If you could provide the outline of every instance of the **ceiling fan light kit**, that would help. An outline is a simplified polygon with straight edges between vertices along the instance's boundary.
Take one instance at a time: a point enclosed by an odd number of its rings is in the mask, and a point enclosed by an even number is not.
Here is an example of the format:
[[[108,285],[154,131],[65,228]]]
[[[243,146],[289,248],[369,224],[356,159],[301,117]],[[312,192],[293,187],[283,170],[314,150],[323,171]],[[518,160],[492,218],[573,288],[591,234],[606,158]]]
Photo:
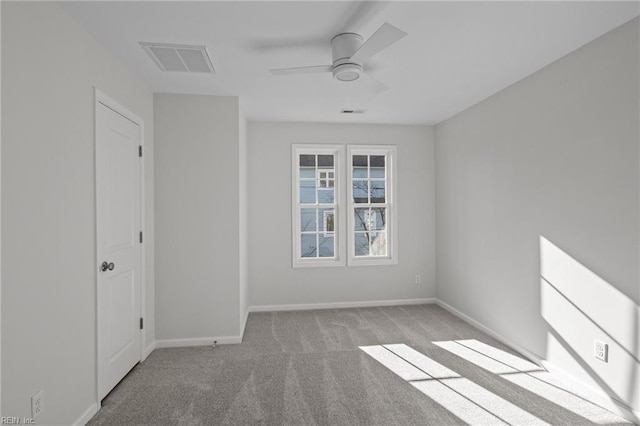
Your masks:
[[[332,72],[334,78],[340,81],[348,82],[357,80],[360,76],[362,72],[362,64],[351,60],[354,53],[359,49],[363,42],[363,37],[358,34],[352,33],[343,33],[335,36],[331,41],[333,65]]]
[[[362,72],[362,66],[357,64],[351,63],[348,63],[340,65],[334,67],[332,73],[333,73],[333,77],[340,81],[347,82],[353,81],[357,80]]]

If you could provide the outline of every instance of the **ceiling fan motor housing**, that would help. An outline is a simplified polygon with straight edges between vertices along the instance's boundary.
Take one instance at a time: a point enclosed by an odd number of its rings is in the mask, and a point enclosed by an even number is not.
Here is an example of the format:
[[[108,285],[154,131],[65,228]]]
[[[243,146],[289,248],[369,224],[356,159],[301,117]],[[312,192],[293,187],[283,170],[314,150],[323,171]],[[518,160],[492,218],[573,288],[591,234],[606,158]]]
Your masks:
[[[363,43],[363,37],[355,33],[343,33],[335,36],[331,41],[333,65],[332,73],[334,78],[341,81],[353,81],[358,79],[362,73],[362,63],[350,59],[353,54],[358,50]]]

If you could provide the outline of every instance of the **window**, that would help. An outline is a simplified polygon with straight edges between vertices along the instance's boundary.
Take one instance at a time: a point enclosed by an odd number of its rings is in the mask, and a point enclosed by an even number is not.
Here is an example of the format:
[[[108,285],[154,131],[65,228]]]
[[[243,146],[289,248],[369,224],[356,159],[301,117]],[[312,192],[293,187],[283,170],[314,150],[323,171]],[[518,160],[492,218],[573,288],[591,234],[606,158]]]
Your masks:
[[[343,266],[348,259],[348,265],[380,265],[397,263],[396,246],[395,160],[396,150],[394,146],[348,146],[346,156],[343,145],[292,145],[293,172],[292,229],[293,267]],[[346,179],[342,179],[341,163],[346,158]]]
[[[397,264],[397,257],[395,253],[395,189],[394,163],[396,148],[387,146],[348,146],[348,153],[349,175],[350,179],[349,190],[349,265],[384,264]]]
[[[293,240],[294,256],[293,263],[294,267],[315,266],[336,266],[343,265],[345,261],[341,258],[340,239],[338,232],[340,222],[338,212],[340,196],[339,187],[339,164],[342,147],[338,146],[318,145],[293,145],[294,180],[293,221]]]

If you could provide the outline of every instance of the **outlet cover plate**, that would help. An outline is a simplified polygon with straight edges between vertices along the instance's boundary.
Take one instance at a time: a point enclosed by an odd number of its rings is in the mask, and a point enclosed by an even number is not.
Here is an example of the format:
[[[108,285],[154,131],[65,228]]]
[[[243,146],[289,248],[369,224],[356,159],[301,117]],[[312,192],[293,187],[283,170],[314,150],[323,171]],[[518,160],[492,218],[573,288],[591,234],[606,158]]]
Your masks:
[[[608,344],[598,340],[595,340],[594,347],[594,356],[595,358],[605,362],[608,362]]]
[[[42,390],[34,394],[31,398],[31,410],[32,418],[35,419],[40,416],[40,415],[44,409],[43,400],[43,392]]]

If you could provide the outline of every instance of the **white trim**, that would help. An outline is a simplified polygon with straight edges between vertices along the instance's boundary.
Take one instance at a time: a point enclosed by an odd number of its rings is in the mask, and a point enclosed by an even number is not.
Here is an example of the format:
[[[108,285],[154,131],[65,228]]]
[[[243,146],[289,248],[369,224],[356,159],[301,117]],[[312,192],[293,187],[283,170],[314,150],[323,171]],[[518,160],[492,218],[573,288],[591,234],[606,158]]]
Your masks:
[[[436,299],[436,304],[456,316],[475,327],[479,329],[486,334],[515,350],[533,362],[539,365],[542,365],[542,357],[530,351],[518,344],[508,339],[481,323],[448,304],[440,299]]]
[[[367,301],[341,302],[322,303],[302,304],[270,305],[249,306],[249,312],[267,312],[286,311],[305,310],[328,309],[353,308],[362,307],[371,307],[394,306],[425,304],[433,304],[438,302],[435,298],[422,298],[418,299],[405,299],[389,300]]]
[[[505,337],[488,327],[445,302],[439,299],[435,299],[437,304],[444,309],[482,331],[502,343],[518,352],[533,362],[541,366],[553,375],[566,382],[570,385],[581,390],[590,398],[604,408],[608,409],[632,422],[637,422],[640,417],[640,412],[634,410],[624,403],[600,390],[593,387],[540,356]]]
[[[97,403],[92,403],[80,416],[74,423],[73,421],[73,426],[83,426],[87,424],[100,409],[100,405]]]
[[[94,86],[94,182],[94,186],[96,190],[94,202],[96,225],[94,231],[94,236],[96,244],[95,284],[97,288],[99,276],[98,267],[99,260],[97,257],[98,253],[97,214],[97,183],[95,176],[97,176],[97,111],[99,103],[119,114],[137,125],[140,131],[138,144],[142,146],[143,152],[143,156],[139,164],[140,208],[140,229],[143,233],[143,237],[146,233],[145,206],[145,169],[144,165],[145,139],[145,127],[144,122],[141,118]],[[144,328],[140,330],[140,362],[146,358],[146,347],[145,349],[147,323],[145,303],[146,303],[146,275],[145,271],[146,265],[146,244],[143,242],[140,246],[140,316],[144,318],[145,324]],[[99,377],[98,318],[97,307],[98,303],[96,291],[96,340],[96,400],[99,393]]]
[[[393,145],[347,145],[346,161],[347,167],[346,179],[347,191],[347,216],[348,220],[347,253],[347,266],[363,266],[396,265],[398,261],[398,242],[397,197],[397,146]],[[357,207],[376,207],[376,204],[357,204],[353,202],[353,190],[352,155],[383,155],[387,157],[386,170],[386,196],[385,202],[379,205],[387,208],[387,255],[379,257],[355,257],[354,252],[354,236],[355,228],[353,210]]]
[[[224,336],[220,337],[187,338],[175,339],[166,339],[156,340],[156,349],[165,348],[181,347],[204,346],[212,346],[216,341],[215,345],[226,344],[239,344],[242,340],[242,336]]]
[[[143,358],[142,356],[141,362],[143,362],[156,348],[156,341],[154,340],[147,346],[143,353]]]
[[[607,409],[619,415],[632,422],[637,422],[640,417],[640,411],[634,410],[629,406],[623,402],[618,400],[615,396],[610,396],[601,390],[597,389],[572,375],[563,369],[548,361],[542,359],[541,363],[544,368],[553,375],[573,386],[578,388],[592,400]]]

